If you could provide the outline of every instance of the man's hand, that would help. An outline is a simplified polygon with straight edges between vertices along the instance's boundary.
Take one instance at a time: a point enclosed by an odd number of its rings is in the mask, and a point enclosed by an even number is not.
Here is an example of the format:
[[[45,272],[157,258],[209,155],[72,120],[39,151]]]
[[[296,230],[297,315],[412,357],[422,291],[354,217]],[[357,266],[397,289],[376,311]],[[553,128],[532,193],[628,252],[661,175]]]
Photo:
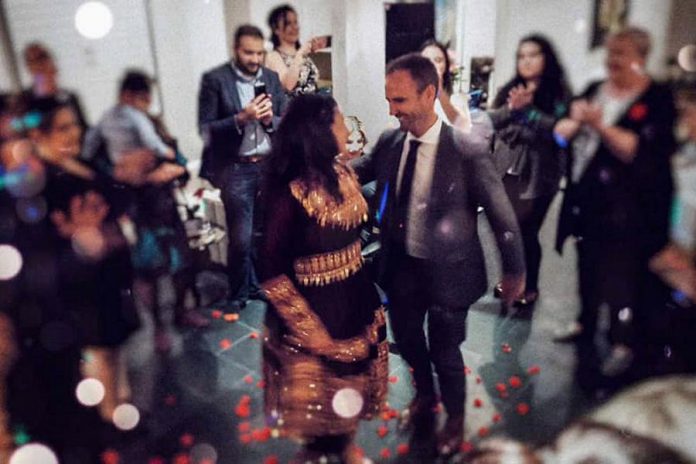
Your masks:
[[[525,287],[526,275],[524,274],[512,275],[504,275],[501,281],[501,298],[504,303],[511,306],[513,302],[523,294]]]
[[[237,115],[237,122],[242,126],[255,121],[259,121],[265,125],[272,123],[273,113],[273,109],[271,100],[268,94],[264,94],[256,97],[241,111]]]

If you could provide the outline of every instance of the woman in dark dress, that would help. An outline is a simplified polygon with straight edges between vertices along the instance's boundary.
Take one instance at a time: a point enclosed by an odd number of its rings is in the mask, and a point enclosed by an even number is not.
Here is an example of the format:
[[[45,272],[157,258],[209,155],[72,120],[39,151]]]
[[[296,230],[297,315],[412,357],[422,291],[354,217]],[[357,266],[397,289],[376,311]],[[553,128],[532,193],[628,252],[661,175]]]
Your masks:
[[[579,321],[556,341],[579,341],[581,363],[578,372],[580,379],[617,377],[631,367],[636,350],[644,348],[646,337],[637,330],[653,330],[645,326],[649,310],[643,302],[655,286],[656,277],[647,269],[650,258],[668,243],[673,188],[670,159],[675,149],[674,135],[675,109],[670,89],[653,81],[644,69],[650,49],[650,37],[646,31],[636,28],[629,28],[611,35],[606,42],[608,79],[591,84],[571,105],[569,117],[558,122],[554,131],[572,147],[572,161],[567,189],[559,221],[557,245],[558,250],[569,235],[577,237],[579,291],[581,299]],[[601,307],[607,308],[610,318],[608,339],[611,349],[608,356],[601,358],[594,344]]]
[[[97,378],[105,387],[105,397],[98,407],[104,421],[111,421],[114,409],[122,402],[129,400],[130,395],[124,362],[120,349],[130,335],[140,325],[132,295],[133,275],[127,241],[121,231],[126,205],[112,181],[97,174],[76,159],[80,152],[81,129],[75,114],[69,105],[52,103],[35,108],[39,123],[29,134],[45,167],[46,185],[43,194],[47,207],[47,216],[53,224],[51,232],[59,258],[70,257],[58,277],[60,299],[75,315],[78,321],[80,337],[88,360],[83,367],[85,376]]]
[[[490,115],[496,132],[494,150],[495,162],[503,177],[503,182],[519,223],[523,240],[527,272],[525,293],[518,304],[533,304],[539,296],[538,282],[542,254],[538,236],[546,214],[558,189],[562,173],[562,156],[553,137],[553,127],[560,117],[566,114],[570,93],[563,70],[549,41],[541,35],[530,35],[520,41],[517,52],[516,74],[498,93]]]
[[[343,462],[361,462],[352,444],[359,420],[379,413],[385,400],[388,350],[386,345],[384,313],[376,290],[363,270],[359,234],[361,224],[366,220],[368,209],[352,170],[335,162],[336,155],[345,149],[348,134],[341,112],[332,98],[314,95],[298,96],[292,103],[277,132],[265,190],[266,234],[260,255],[262,286],[270,303],[266,318],[264,345],[265,405],[267,415],[282,435],[303,441],[305,446],[300,462],[313,461],[323,455],[338,455]]]

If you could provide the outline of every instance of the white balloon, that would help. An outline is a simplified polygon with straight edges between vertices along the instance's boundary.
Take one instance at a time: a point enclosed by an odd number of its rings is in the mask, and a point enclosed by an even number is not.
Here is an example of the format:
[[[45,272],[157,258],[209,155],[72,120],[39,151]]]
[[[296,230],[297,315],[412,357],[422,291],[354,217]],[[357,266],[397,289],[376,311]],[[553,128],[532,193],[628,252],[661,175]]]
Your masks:
[[[130,404],[122,404],[115,409],[113,415],[113,421],[115,426],[121,430],[127,431],[135,428],[138,424],[140,420],[140,414],[137,408]]]
[[[0,245],[0,280],[8,280],[12,279],[21,271],[23,264],[23,259],[21,254],[14,246],[3,244],[5,245]]]
[[[103,385],[99,380],[92,378],[81,380],[76,389],[76,395],[79,402],[85,406],[95,406],[103,400],[105,393],[105,389]]]
[[[9,464],[58,464],[58,460],[56,455],[51,449],[44,445],[39,443],[30,443],[19,448],[11,455]]]
[[[113,14],[107,5],[100,1],[88,1],[79,6],[76,12],[74,21],[76,28],[81,35],[89,39],[100,39],[106,36],[111,30],[113,26]]]
[[[337,391],[332,400],[332,406],[335,413],[342,418],[352,418],[358,415],[362,410],[364,402],[362,395],[356,390],[352,388],[344,388],[338,391]]]

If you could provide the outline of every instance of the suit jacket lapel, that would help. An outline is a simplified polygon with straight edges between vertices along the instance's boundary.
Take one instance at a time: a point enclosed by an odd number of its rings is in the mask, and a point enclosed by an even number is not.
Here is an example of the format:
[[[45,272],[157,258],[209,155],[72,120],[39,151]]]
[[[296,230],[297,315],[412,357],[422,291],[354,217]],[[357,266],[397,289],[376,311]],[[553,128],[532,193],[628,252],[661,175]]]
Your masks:
[[[236,111],[240,111],[242,108],[236,84],[238,79],[238,77],[231,64],[226,67],[228,71],[229,78],[228,80],[229,90],[232,100],[234,106]]]
[[[454,145],[452,137],[452,129],[447,124],[443,123],[439,137],[434,166],[429,198],[431,204],[438,204],[441,195],[446,194],[451,166],[449,164],[450,155],[454,152]],[[428,208],[432,212],[434,208]]]

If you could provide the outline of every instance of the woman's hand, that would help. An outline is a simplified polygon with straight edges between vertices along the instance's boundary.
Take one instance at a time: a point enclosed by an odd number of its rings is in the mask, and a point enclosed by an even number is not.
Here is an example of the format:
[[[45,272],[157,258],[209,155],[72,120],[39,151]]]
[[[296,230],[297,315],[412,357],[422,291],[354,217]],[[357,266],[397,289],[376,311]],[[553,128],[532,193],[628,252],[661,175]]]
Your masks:
[[[508,108],[513,111],[520,110],[530,105],[533,101],[535,86],[530,86],[526,87],[521,84],[510,90],[507,101]]]
[[[107,250],[107,241],[102,231],[102,225],[109,212],[109,208],[102,196],[95,192],[89,191],[83,196],[78,195],[71,198],[67,214],[63,211],[58,210],[51,213],[51,220],[55,225],[61,237],[72,240],[75,250],[83,256],[92,259],[99,259],[104,256]]]

